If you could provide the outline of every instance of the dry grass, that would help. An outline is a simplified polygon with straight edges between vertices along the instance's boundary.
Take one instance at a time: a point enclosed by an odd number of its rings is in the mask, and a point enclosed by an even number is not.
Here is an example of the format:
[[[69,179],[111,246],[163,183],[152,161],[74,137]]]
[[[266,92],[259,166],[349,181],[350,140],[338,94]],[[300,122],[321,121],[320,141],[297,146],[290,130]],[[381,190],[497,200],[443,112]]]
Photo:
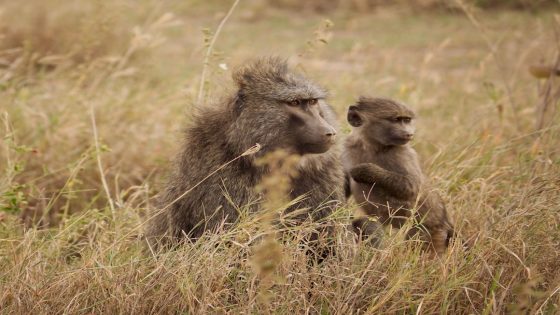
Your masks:
[[[300,227],[281,243],[270,237],[264,238],[269,246],[252,245],[264,232],[259,218],[244,217],[238,228],[164,253],[146,254],[139,239],[145,214],[166,173],[169,159],[177,149],[180,132],[198,95],[205,52],[203,27],[215,28],[229,7],[217,4],[119,0],[110,5],[99,2],[33,1],[25,5],[0,1],[0,105],[2,140],[0,147],[0,308],[1,314],[72,313],[317,313],[325,314],[374,313],[430,314],[435,313],[519,313],[556,314],[560,312],[560,128],[557,111],[549,109],[544,129],[535,131],[535,109],[541,102],[537,81],[528,74],[527,65],[542,61],[553,63],[558,52],[553,30],[559,28],[551,14],[515,11],[471,12],[470,18],[464,14],[408,13],[392,8],[361,15],[331,12],[332,27],[323,22],[326,16],[294,13],[241,2],[219,36],[208,64],[207,75],[209,98],[219,97],[229,82],[229,69],[247,58],[279,52],[333,92],[330,100],[340,117],[359,94],[383,95],[407,101],[421,114],[415,146],[423,157],[425,168],[445,197],[461,236],[471,238],[472,248],[466,252],[458,243],[443,258],[429,258],[393,230],[380,251],[353,242],[342,229],[354,205],[340,209],[331,219],[338,228],[337,255],[318,266],[309,266],[300,239],[314,227]],[[80,20],[67,12],[79,12]],[[108,195],[115,205],[112,214]],[[549,82],[557,90],[558,81]]]

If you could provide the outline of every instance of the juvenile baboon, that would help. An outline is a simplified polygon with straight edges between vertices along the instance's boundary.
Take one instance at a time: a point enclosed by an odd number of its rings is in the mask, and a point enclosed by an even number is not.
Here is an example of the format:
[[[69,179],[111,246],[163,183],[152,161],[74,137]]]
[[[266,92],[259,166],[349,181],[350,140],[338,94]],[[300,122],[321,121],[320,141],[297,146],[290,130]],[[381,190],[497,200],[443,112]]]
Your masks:
[[[353,223],[354,227],[367,234],[379,231],[379,224],[390,224],[394,227],[400,228],[410,216],[412,209],[417,208],[415,219],[417,223],[407,234],[409,238],[419,233],[422,240],[429,241],[436,252],[443,253],[453,233],[453,227],[448,218],[447,210],[439,195],[428,188],[418,160],[417,152],[408,144],[414,135],[415,129],[413,120],[415,116],[414,112],[403,104],[387,99],[361,97],[357,103],[349,107],[347,118],[353,130],[345,141],[343,161],[345,168],[349,175],[349,184],[351,193],[367,216],[376,217],[379,223],[366,217],[356,219]]]
[[[298,216],[296,221],[309,218],[316,220],[326,217],[343,197],[343,172],[338,150],[335,145],[336,121],[330,106],[325,102],[326,92],[306,78],[289,71],[286,61],[276,58],[263,58],[250,63],[234,72],[233,77],[238,90],[223,102],[200,108],[185,133],[185,138],[173,172],[159,203],[158,214],[150,221],[146,234],[150,242],[155,245],[162,239],[199,238],[206,230],[215,231],[223,221],[227,227],[235,223],[239,216],[238,207],[251,204],[251,211],[259,211],[259,195],[254,188],[267,173],[266,167],[257,165],[254,161],[266,153],[279,149],[301,156],[297,169],[298,176],[292,179],[290,197],[294,198],[306,194],[305,198],[288,210],[308,208],[306,213]],[[257,143],[261,146],[259,153],[238,157]],[[199,182],[222,166],[220,170],[195,186]],[[180,196],[190,190],[185,196]]]

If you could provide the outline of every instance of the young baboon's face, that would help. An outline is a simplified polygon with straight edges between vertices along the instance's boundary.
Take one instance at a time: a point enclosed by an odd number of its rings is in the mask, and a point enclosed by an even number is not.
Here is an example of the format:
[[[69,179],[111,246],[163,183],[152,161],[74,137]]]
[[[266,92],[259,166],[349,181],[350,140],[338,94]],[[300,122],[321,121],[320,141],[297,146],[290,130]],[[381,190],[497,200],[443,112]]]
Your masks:
[[[404,105],[393,101],[382,99],[363,99],[356,105],[350,106],[348,112],[348,122],[354,127],[359,129],[367,141],[384,145],[392,146],[397,145],[403,145],[409,142],[414,136],[415,131],[414,120],[414,113]]]

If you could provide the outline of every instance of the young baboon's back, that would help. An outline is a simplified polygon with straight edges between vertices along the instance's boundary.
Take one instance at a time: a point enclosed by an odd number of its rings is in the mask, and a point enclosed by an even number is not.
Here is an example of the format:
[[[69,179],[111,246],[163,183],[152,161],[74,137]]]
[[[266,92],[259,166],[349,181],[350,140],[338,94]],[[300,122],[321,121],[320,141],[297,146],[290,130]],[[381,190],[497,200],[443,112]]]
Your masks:
[[[409,233],[409,237],[421,231],[422,238],[431,242],[436,252],[441,253],[445,248],[453,232],[453,228],[449,220],[445,206],[439,195],[429,189],[421,169],[416,152],[409,144],[415,132],[413,123],[414,113],[405,105],[386,99],[362,97],[356,105],[350,107],[348,113],[348,121],[354,128],[352,133],[346,140],[343,160],[347,171],[350,176],[350,191],[367,216],[376,216],[382,224],[390,224],[395,227],[401,227],[410,216],[413,208],[418,208],[417,219],[419,223]],[[360,218],[353,223],[357,227],[365,230],[370,221]]]
[[[260,195],[254,189],[266,172],[264,168],[256,165],[254,160],[268,152],[281,149],[303,156],[298,166],[299,175],[293,179],[290,196],[294,198],[304,194],[309,195],[292,208],[310,208],[308,212],[300,216],[301,220],[308,218],[319,219],[329,214],[343,196],[342,188],[343,172],[334,142],[336,123],[332,109],[324,102],[325,92],[304,77],[289,72],[285,61],[275,58],[259,59],[235,72],[233,76],[239,90],[223,102],[199,109],[186,133],[184,142],[174,170],[160,199],[157,215],[151,220],[146,235],[153,242],[163,238],[179,239],[186,235],[191,238],[198,238],[206,230],[216,230],[222,222],[229,226],[237,220],[240,207],[248,206],[251,211],[258,211]],[[261,145],[259,153],[238,157],[257,143]],[[223,166],[220,170],[203,181],[209,174]],[[189,190],[185,197],[180,196]]]

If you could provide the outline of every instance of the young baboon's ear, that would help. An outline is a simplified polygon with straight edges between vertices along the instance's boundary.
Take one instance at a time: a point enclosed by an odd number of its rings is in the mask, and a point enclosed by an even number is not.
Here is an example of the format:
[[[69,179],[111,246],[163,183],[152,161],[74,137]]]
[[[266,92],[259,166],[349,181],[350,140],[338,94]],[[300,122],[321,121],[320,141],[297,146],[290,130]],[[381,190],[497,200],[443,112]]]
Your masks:
[[[348,110],[347,119],[350,125],[354,127],[358,127],[362,125],[363,123],[363,121],[359,113],[358,114],[358,110],[357,106],[353,105],[351,106],[350,106]]]

